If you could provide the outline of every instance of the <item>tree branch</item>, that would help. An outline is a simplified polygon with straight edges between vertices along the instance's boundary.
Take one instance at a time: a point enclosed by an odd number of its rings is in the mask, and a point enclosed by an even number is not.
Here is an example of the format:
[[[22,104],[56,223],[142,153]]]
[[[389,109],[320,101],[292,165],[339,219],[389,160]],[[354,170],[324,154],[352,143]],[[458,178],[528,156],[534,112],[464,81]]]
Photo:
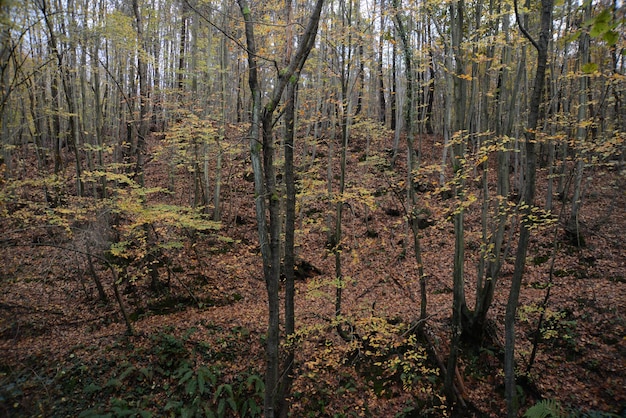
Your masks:
[[[239,47],[244,50],[248,54],[254,55],[255,57],[274,64],[278,69],[278,65],[277,61],[263,56],[256,53],[256,51],[252,51],[244,44],[236,38],[231,34],[214,23],[196,8],[189,0],[185,0],[186,5],[192,10],[203,20],[216,30],[221,33],[228,39],[235,43]],[[228,17],[234,20],[236,19],[230,16]]]
[[[519,15],[518,8],[518,1],[514,0],[514,9],[515,13],[516,21],[522,33],[531,43],[535,48],[539,51],[540,48],[538,44],[530,34],[525,28],[522,23]]]

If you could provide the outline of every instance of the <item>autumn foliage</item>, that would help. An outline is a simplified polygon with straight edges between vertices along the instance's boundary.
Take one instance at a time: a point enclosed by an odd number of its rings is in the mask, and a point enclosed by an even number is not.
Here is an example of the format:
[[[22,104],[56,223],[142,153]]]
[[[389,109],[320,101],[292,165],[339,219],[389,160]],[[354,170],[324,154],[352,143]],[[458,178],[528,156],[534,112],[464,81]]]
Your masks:
[[[626,139],[624,10],[616,2],[418,1],[191,1],[0,1],[0,417],[456,417],[623,417],[626,412]]]

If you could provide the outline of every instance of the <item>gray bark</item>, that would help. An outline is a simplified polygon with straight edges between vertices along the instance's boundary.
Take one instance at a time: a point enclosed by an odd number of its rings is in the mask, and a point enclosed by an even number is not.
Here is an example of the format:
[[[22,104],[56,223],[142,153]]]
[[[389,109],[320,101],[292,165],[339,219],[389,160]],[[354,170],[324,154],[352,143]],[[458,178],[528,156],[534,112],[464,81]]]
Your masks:
[[[255,184],[256,215],[268,298],[268,331],[266,343],[266,357],[264,414],[265,418],[274,418],[277,412],[279,388],[279,348],[280,336],[279,331],[280,317],[279,294],[280,258],[280,232],[281,228],[280,205],[281,196],[277,188],[274,161],[273,115],[288,84],[297,82],[301,70],[315,42],[323,1],[317,0],[312,11],[305,29],[298,43],[298,48],[286,67],[279,71],[267,103],[261,108],[261,92],[258,75],[258,60],[253,18],[249,3],[245,0],[237,0],[244,20],[248,61],[249,85],[252,96],[252,122],[250,132],[251,154]],[[269,213],[269,237],[266,219],[266,208]],[[264,162],[261,166],[261,153]],[[261,139],[258,132],[262,131]]]
[[[518,243],[511,286],[505,313],[505,357],[504,361],[505,383],[505,394],[507,405],[507,418],[517,417],[518,409],[515,369],[515,320],[530,235],[530,227],[527,222],[534,201],[536,177],[536,162],[535,131],[538,125],[539,115],[539,110],[544,83],[547,64],[548,46],[551,32],[553,0],[541,0],[540,36],[536,42],[528,33],[520,21],[517,9],[517,1],[515,1],[515,9],[518,25],[523,34],[529,39],[537,51],[537,68],[529,107],[528,120],[525,132],[525,146],[526,154],[525,171],[526,177],[524,185],[522,200],[520,237]]]

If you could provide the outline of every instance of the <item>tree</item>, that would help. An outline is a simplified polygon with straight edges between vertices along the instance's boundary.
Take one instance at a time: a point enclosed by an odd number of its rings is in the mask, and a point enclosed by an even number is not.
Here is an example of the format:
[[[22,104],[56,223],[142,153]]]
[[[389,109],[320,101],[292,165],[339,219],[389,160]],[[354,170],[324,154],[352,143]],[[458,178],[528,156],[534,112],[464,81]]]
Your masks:
[[[377,69],[378,91],[378,106],[379,112],[378,119],[382,124],[386,124],[387,119],[386,118],[387,108],[385,96],[384,70],[383,57],[384,38],[385,16],[383,12],[385,6],[384,4],[384,0],[380,0],[380,21],[379,19],[380,31],[378,45]]]
[[[571,242],[578,246],[584,246],[584,239],[580,231],[579,216],[580,209],[582,205],[582,186],[585,163],[583,155],[583,150],[584,144],[590,131],[587,127],[588,123],[589,111],[592,106],[589,102],[590,95],[589,86],[589,65],[591,64],[590,57],[590,36],[586,30],[580,33],[578,49],[579,55],[578,63],[582,73],[579,79],[578,108],[576,120],[577,124],[576,135],[577,144],[574,150],[576,154],[575,181],[574,179],[572,203],[570,215],[566,227],[566,232],[570,237]],[[592,18],[591,13],[593,8],[590,1],[583,6],[583,16],[584,21],[588,21]]]
[[[280,216],[280,193],[277,187],[274,158],[274,115],[286,87],[290,84],[295,85],[308,56],[314,45],[324,0],[317,0],[312,10],[304,31],[301,35],[295,52],[287,65],[278,71],[274,83],[274,88],[269,94],[269,99],[265,105],[261,107],[261,90],[258,71],[259,51],[255,36],[255,22],[249,5],[246,0],[237,0],[245,23],[246,51],[248,59],[249,85],[252,97],[252,120],[249,135],[255,187],[255,203],[258,233],[263,261],[264,275],[268,297],[269,316],[268,321],[268,332],[266,344],[266,357],[264,417],[273,418],[277,413],[277,396],[280,392],[279,363],[279,328],[280,324],[279,289],[280,263],[280,228],[282,220]],[[269,226],[266,222],[266,207],[269,213]],[[261,165],[261,153],[264,159]],[[277,69],[279,63],[274,62]]]
[[[517,0],[514,4],[517,23],[524,36],[529,40],[537,52],[536,70],[529,107],[527,126],[524,131],[525,141],[525,179],[520,211],[522,218],[512,280],[506,309],[505,324],[505,356],[504,360],[505,382],[505,392],[507,404],[507,417],[512,418],[517,416],[518,408],[515,368],[515,321],[524,270],[532,223],[531,217],[535,194],[537,157],[536,152],[536,130],[539,122],[540,108],[548,57],[548,46],[550,39],[552,20],[553,0],[542,0],[540,11],[540,28],[539,39],[535,40],[528,32],[520,19],[517,7]]]
[[[451,47],[456,65],[453,78],[454,92],[453,99],[454,103],[453,146],[453,169],[455,173],[455,185],[457,198],[460,200],[459,205],[454,214],[455,246],[454,253],[453,282],[452,331],[451,346],[446,377],[444,383],[448,400],[456,400],[456,395],[453,390],[454,381],[459,344],[462,328],[462,322],[463,306],[465,297],[464,282],[465,245],[464,230],[464,206],[466,197],[465,182],[465,164],[466,132],[465,109],[466,93],[464,73],[465,69],[462,57],[461,44],[463,36],[464,16],[464,2],[460,1],[450,5]]]
[[[418,331],[421,331],[427,316],[426,278],[423,263],[420,237],[419,210],[417,203],[416,188],[414,177],[419,167],[419,156],[414,144],[415,129],[414,106],[415,84],[413,78],[413,52],[406,24],[406,14],[401,12],[399,0],[393,0],[394,16],[395,27],[401,41],[404,57],[404,64],[406,76],[406,96],[404,106],[404,124],[406,132],[407,152],[407,179],[406,183],[407,195],[407,219],[413,236],[414,254],[418,269],[421,297]]]
[[[340,28],[341,32],[340,36],[341,40],[334,50],[339,74],[340,94],[337,108],[339,116],[341,152],[341,159],[338,198],[334,199],[335,207],[335,220],[330,243],[335,259],[335,274],[336,285],[335,308],[335,316],[338,320],[342,315],[342,297],[345,284],[342,269],[341,256],[343,251],[342,244],[344,203],[342,198],[345,191],[347,155],[352,123],[353,96],[352,91],[352,81],[355,76],[352,70],[354,63],[352,59],[354,50],[352,27],[354,23],[354,2],[350,0],[340,0],[339,7]],[[352,336],[342,330],[342,326],[340,322],[337,327],[340,334],[344,339],[349,340]],[[329,157],[329,165],[332,162]]]
[[[66,54],[62,52],[57,38],[57,34],[52,21],[52,12],[49,7],[47,0],[38,0],[38,6],[48,30],[48,40],[51,53],[55,56],[57,63],[67,107],[69,117],[70,135],[70,147],[74,152],[76,175],[76,190],[78,196],[82,196],[84,186],[83,182],[82,165],[82,159],[80,153],[80,138],[79,134],[80,130],[76,103],[75,98],[74,87],[69,68],[65,61]],[[71,57],[73,55],[69,54],[67,56]]]
[[[133,143],[133,153],[136,157],[136,165],[135,172],[139,179],[139,183],[143,186],[144,182],[143,178],[144,162],[146,151],[146,137],[148,133],[148,129],[149,117],[148,113],[149,109],[149,89],[147,77],[147,64],[145,54],[146,48],[144,38],[144,29],[143,18],[139,6],[138,0],[133,0],[132,6],[135,19],[138,46],[137,57],[137,67],[139,82],[139,115],[138,126],[136,129],[136,139]]]

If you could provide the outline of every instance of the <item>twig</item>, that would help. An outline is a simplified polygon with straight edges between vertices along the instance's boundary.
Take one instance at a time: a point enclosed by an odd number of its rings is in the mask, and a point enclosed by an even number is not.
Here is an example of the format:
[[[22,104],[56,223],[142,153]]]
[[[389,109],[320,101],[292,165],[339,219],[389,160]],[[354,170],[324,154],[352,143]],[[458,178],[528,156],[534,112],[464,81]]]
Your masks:
[[[426,323],[429,319],[433,317],[435,315],[430,315],[425,318],[421,318],[413,322],[409,328],[402,334],[402,337],[404,337],[411,333],[422,325]]]

